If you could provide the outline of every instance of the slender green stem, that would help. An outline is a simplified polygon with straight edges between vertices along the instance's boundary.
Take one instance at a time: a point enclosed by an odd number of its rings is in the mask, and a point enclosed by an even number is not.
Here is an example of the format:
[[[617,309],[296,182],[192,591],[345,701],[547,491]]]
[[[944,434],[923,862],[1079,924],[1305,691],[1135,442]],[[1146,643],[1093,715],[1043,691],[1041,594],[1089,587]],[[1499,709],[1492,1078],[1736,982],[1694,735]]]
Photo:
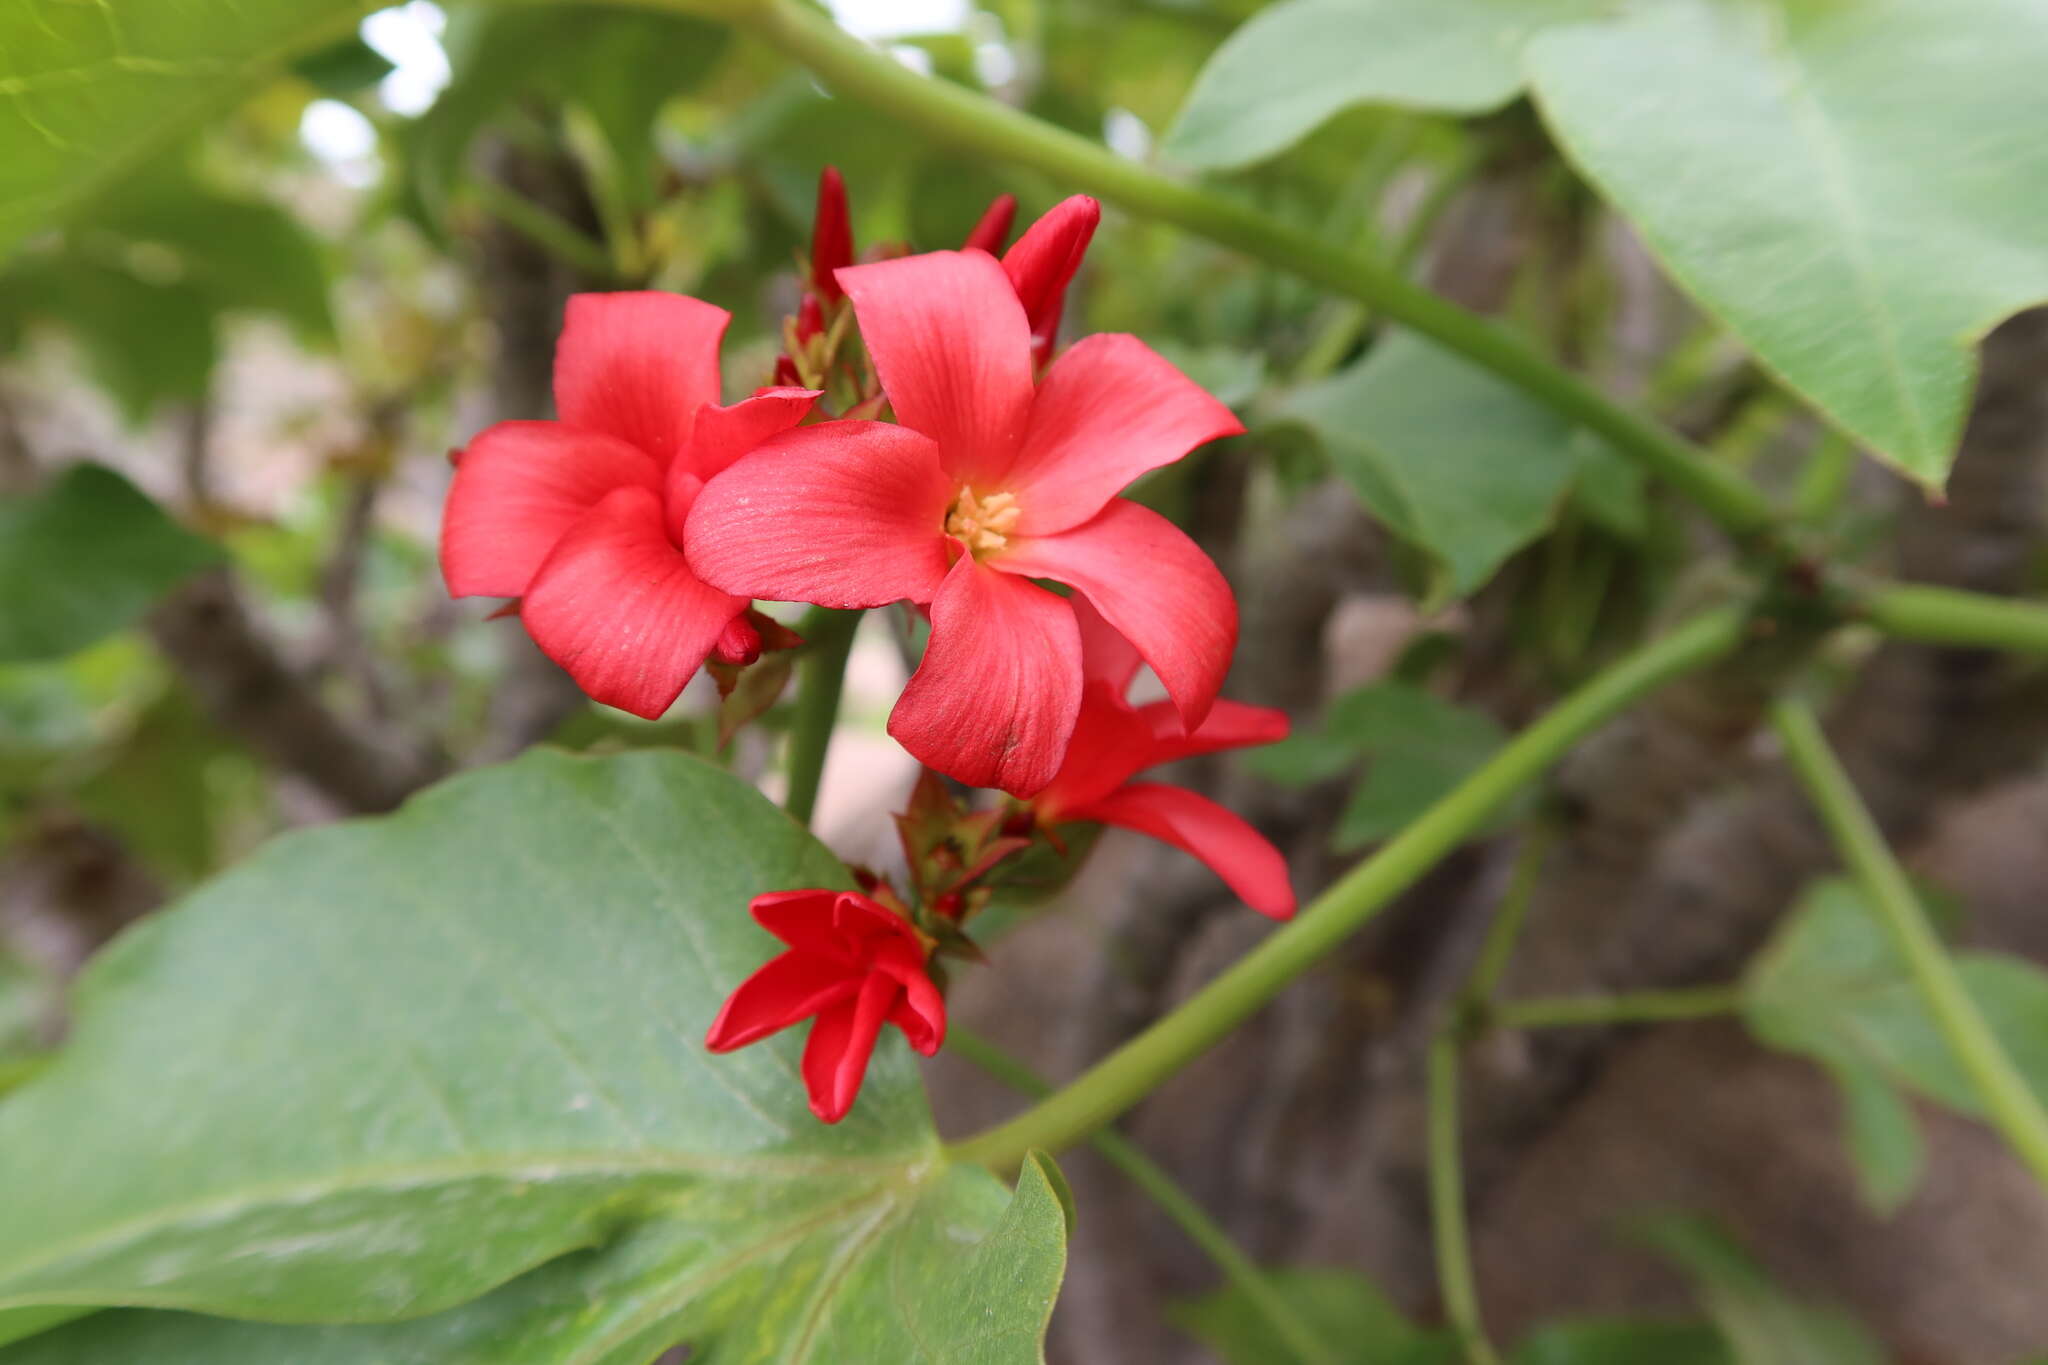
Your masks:
[[[1840,503],[1847,490],[1858,459],[1857,449],[1850,439],[1833,428],[1828,428],[1820,437],[1801,472],[1793,500],[1795,517],[1803,522],[1813,522],[1831,514]]]
[[[1035,1147],[1055,1152],[1095,1131],[1198,1056],[1326,955],[1481,826],[1510,795],[1543,772],[1578,740],[1651,690],[1730,652],[1744,636],[1745,616],[1734,608],[1705,612],[1611,666],[1510,741],[1495,756],[1303,911],[1176,1009],[1146,1029],[1061,1091],[1008,1122],[956,1145],[951,1156],[1006,1169]]]
[[[1789,699],[1773,706],[1772,719],[1791,764],[1830,833],[1845,864],[1855,876],[1907,964],[1930,1017],[1980,1097],[1987,1117],[2043,1184],[2048,1184],[2048,1115],[1972,1000],[1906,875],[1829,744],[1810,706]]]
[[[1861,616],[1887,636],[1929,644],[1978,647],[2048,654],[2048,604],[2003,598],[1926,585],[1900,584],[1875,587],[1861,602]]]
[[[608,250],[556,213],[482,175],[469,182],[486,211],[551,254],[598,280],[616,279],[616,266]]]
[[[1699,987],[1598,995],[1553,997],[1497,1002],[1488,1009],[1488,1021],[1503,1027],[1522,1029],[1640,1023],[1690,1020],[1733,1013],[1741,1007],[1740,987],[1715,985]]]
[[[1492,371],[1606,440],[1680,488],[1737,540],[1758,545],[1773,538],[1776,514],[1768,499],[1743,477],[1652,420],[1615,403],[1586,381],[1554,364],[1518,337],[1409,281],[1395,266],[1338,247],[1243,204],[1173,180],[1084,138],[948,81],[924,77],[839,29],[828,17],[795,0],[762,0],[739,7],[736,22],[810,69],[839,92],[966,149],[1030,167],[1158,221],[1173,223],[1361,302]]]
[[[789,749],[787,811],[802,824],[810,823],[836,719],[846,666],[861,612],[813,608],[796,628],[805,641],[805,654],[799,666],[799,684]]]
[[[1437,1273],[1446,1313],[1467,1365],[1499,1365],[1499,1357],[1486,1333],[1480,1311],[1467,1229],[1463,1187],[1459,1110],[1459,1041],[1451,1031],[1443,1030],[1431,1041],[1427,1061],[1427,1132],[1429,1204]]]
[[[1337,1350],[1317,1336],[1274,1289],[1263,1272],[1234,1243],[1227,1232],[1140,1147],[1112,1128],[1103,1128],[1090,1138],[1091,1145],[1156,1203],[1236,1287],[1300,1361],[1310,1365],[1328,1365],[1338,1359]],[[1046,1096],[1052,1088],[1022,1063],[989,1042],[953,1023],[948,1026],[947,1046],[1007,1086],[1034,1097]]]
[[[1555,835],[1548,823],[1534,823],[1523,836],[1502,902],[1489,928],[1463,995],[1469,1001],[1488,1001],[1502,979],[1523,926]]]

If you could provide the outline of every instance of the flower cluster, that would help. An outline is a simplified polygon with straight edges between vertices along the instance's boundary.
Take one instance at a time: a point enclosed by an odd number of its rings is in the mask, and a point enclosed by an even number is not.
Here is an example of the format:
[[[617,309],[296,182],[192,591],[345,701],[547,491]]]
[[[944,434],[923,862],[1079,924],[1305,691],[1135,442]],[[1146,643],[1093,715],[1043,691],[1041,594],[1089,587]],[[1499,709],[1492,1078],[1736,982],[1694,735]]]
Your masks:
[[[1281,738],[1283,715],[1217,699],[1238,635],[1235,599],[1216,565],[1171,521],[1120,494],[1132,480],[1242,427],[1230,411],[1134,336],[1095,334],[1054,355],[1065,295],[1100,218],[1093,199],[1065,200],[1004,250],[1015,203],[996,201],[961,250],[856,260],[843,184],[827,170],[798,310],[786,324],[772,385],[722,407],[719,350],[729,314],[696,299],[648,291],[572,298],[555,365],[556,420],[497,423],[457,455],[440,552],[451,593],[508,598],[532,639],[594,699],[654,719],[707,664],[726,691],[762,654],[802,643],[753,607],[756,599],[861,609],[904,603],[930,620],[929,643],[889,719],[889,732],[931,771],[1011,798],[1003,809],[975,811],[931,778],[904,844],[911,861],[954,859],[946,886],[914,867],[916,910],[870,879],[871,896],[825,891],[781,892],[755,901],[754,916],[789,947],[733,994],[708,1040],[722,1051],[815,1016],[803,1070],[816,1113],[833,1122],[851,1105],[881,1024],[891,1021],[926,1052],[944,1036],[944,1005],[926,967],[934,951],[974,952],[959,929],[994,866],[1040,840],[1063,852],[1062,825],[1116,823],[1179,846],[1205,860],[1258,911],[1282,918],[1295,908],[1281,856],[1237,817],[1190,791],[1130,779],[1155,763]],[[1167,699],[1133,707],[1125,695],[1142,661],[1159,678]]]

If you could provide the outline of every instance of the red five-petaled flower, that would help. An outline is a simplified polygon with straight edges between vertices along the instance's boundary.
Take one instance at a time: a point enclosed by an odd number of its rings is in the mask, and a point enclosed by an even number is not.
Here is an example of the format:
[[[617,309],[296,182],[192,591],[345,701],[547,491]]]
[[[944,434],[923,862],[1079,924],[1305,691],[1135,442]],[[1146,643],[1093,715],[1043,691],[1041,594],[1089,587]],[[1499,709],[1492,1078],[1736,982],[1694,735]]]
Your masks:
[[[750,905],[755,920],[789,947],[743,982],[727,1000],[707,1033],[706,1046],[714,1052],[731,1051],[815,1016],[802,1059],[802,1072],[814,1114],[826,1123],[839,1122],[854,1104],[883,1023],[894,1023],[919,1053],[933,1056],[943,1042],[946,1023],[943,997],[926,972],[927,946],[907,920],[857,892],[798,890],[757,896]]]
[[[1201,725],[1227,669],[1236,634],[1236,602],[1213,562],[1166,518],[1115,494],[1140,473],[1174,462],[1200,443],[1243,430],[1233,414],[1133,336],[1096,335],[1076,343],[1035,382],[1033,327],[1023,297],[1042,298],[1036,272],[1020,282],[988,254],[974,250],[902,258],[839,271],[899,425],[840,420],[783,433],[709,483],[692,512],[685,544],[703,580],[733,593],[843,607],[874,607],[905,599],[929,608],[933,628],[925,656],[891,716],[889,732],[924,763],[967,783],[1031,796],[1059,770],[1081,702],[1081,647],[1072,603],[1031,581],[1053,579],[1081,592],[1158,673],[1190,731]],[[1072,253],[1053,250],[1062,234],[1050,214],[1009,251],[1040,261],[1048,279],[1072,272]]]
[[[769,389],[730,407],[719,407],[719,343],[730,316],[725,311],[691,298],[653,291],[573,296],[554,364],[557,421],[504,421],[485,430],[459,455],[443,525],[440,562],[451,594],[521,598],[519,614],[530,635],[592,698],[646,717],[659,717],[712,652],[728,662],[748,662],[761,648],[758,632],[745,616],[750,601],[702,583],[681,554],[686,517],[704,483],[764,439],[799,423],[819,395],[803,389]]]
[[[1174,705],[1163,701],[1133,707],[1125,697],[1139,663],[1138,655],[1083,601],[1076,601],[1087,678],[1079,717],[1064,765],[1031,805],[1035,818],[1044,827],[1071,821],[1095,821],[1124,827],[1177,846],[1206,863],[1252,908],[1273,918],[1290,918],[1297,906],[1285,861],[1274,846],[1236,814],[1196,793],[1165,784],[1131,781],[1143,769],[1195,755],[1275,742],[1286,737],[1290,725],[1284,712],[1218,699],[1198,727],[1188,730]]]

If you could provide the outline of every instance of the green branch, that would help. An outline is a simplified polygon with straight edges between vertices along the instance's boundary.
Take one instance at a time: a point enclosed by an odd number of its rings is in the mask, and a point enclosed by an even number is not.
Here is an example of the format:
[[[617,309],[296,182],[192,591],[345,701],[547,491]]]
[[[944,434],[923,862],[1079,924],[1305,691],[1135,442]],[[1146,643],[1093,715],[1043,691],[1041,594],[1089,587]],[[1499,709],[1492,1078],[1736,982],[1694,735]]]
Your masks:
[[[1739,986],[1712,986],[1598,995],[1552,997],[1498,1002],[1487,1009],[1487,1023],[1518,1029],[1629,1024],[1693,1020],[1737,1012],[1742,1002]]]
[[[1499,1357],[1485,1331],[1480,1310],[1467,1229],[1463,1186],[1459,1110],[1459,1040],[1449,1028],[1440,1030],[1430,1043],[1427,1061],[1427,1141],[1429,1206],[1437,1275],[1447,1317],[1467,1365],[1499,1365]]]
[[[1006,1169],[1035,1147],[1055,1152],[1093,1133],[1211,1046],[1319,961],[1472,834],[1516,791],[1537,777],[1580,739],[1653,689],[1731,652],[1744,636],[1745,616],[1728,607],[1704,613],[1623,659],[1571,694],[1306,909],[1172,1012],[1157,1021],[1058,1093],[1010,1121],[953,1146],[951,1157]]]
[[[1970,997],[1906,875],[1833,752],[1810,706],[1786,700],[1773,707],[1772,718],[1791,764],[1833,838],[1842,859],[1861,886],[1907,964],[1931,1019],[1980,1097],[1988,1118],[2044,1185],[2048,1185],[2048,1115]]]
[[[953,83],[919,75],[886,54],[842,32],[828,17],[795,0],[728,1],[727,11],[736,23],[817,74],[836,91],[893,117],[922,134],[1036,170],[1152,219],[1172,223],[1361,302],[1492,371],[1612,444],[1680,489],[1737,540],[1756,545],[1773,540],[1777,517],[1769,500],[1742,476],[1656,422],[1610,400],[1590,383],[1554,364],[1517,336],[1412,284],[1395,266],[1337,246],[1240,203],[1179,182],[1111,152],[1099,144]],[[703,10],[685,0],[665,0],[668,6]]]
[[[2048,653],[2048,605],[1926,585],[1899,584],[1879,586],[1867,592],[1860,605],[1860,617],[1886,635],[1899,639],[1930,644],[1998,649],[2030,653]]]
[[[796,629],[805,641],[789,749],[787,810],[799,823],[810,824],[836,719],[848,657],[862,612],[818,607],[808,612]]]
[[[1145,1193],[1204,1252],[1302,1362],[1312,1365],[1332,1365],[1338,1353],[1315,1333],[1274,1289],[1264,1273],[1238,1248],[1227,1232],[1140,1147],[1113,1129],[1105,1128],[1089,1138],[1092,1146]],[[1034,1097],[1044,1097],[1052,1088],[1021,1063],[982,1038],[956,1025],[949,1025],[946,1046],[1009,1087]]]

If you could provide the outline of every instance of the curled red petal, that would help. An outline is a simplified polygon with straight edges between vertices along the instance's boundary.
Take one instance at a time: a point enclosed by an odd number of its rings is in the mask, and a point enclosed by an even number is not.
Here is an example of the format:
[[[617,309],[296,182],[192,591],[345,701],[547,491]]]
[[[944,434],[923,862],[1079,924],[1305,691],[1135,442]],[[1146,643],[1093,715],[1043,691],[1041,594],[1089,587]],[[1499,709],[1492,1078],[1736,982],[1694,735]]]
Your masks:
[[[522,600],[521,619],[534,641],[594,699],[652,720],[663,714],[702,664],[733,617],[747,608],[748,600],[721,593],[700,581],[667,536],[661,499],[642,487],[613,491],[566,534],[544,562]]]
[[[1145,768],[1203,754],[1275,743],[1287,737],[1292,726],[1286,712],[1218,698],[1201,724],[1191,733],[1186,730],[1176,707],[1169,702],[1156,702],[1137,709],[1139,726],[1149,735]]]
[[[613,490],[629,485],[658,491],[661,472],[652,457],[614,437],[553,422],[522,421],[497,423],[474,438],[459,461],[449,489],[440,540],[440,562],[451,596],[518,596],[525,592],[543,561],[572,526]]]
[[[555,360],[554,385],[558,416],[569,425],[610,434],[648,453],[665,469],[687,440],[698,408],[718,400],[720,392],[719,345],[731,316],[724,310],[690,297],[656,291],[624,291],[613,293],[574,295],[569,299]]]
[[[1067,288],[1079,267],[1100,220],[1100,204],[1090,196],[1073,196],[1061,202],[1035,222],[1004,255],[1001,262],[1026,313],[1035,361],[1042,364],[1055,344]]]
[[[932,631],[923,659],[892,711],[888,732],[922,763],[972,786],[998,788],[1023,798],[1040,791],[1056,774],[1076,722],[1081,694],[1080,641],[1071,606],[1064,600],[1025,579],[996,571],[964,555],[949,573],[932,604]]]
[[[802,1071],[814,1114],[825,1123],[838,1123],[850,1111],[859,1091],[882,1026],[901,992],[894,979],[877,974],[866,977],[853,999],[821,1012],[808,1039],[802,1061]]]
[[[792,949],[776,956],[756,971],[730,995],[707,1032],[705,1046],[713,1052],[725,1052],[746,1046],[853,997],[863,977],[849,972],[845,965]]]
[[[845,955],[842,939],[836,930],[836,903],[844,893],[833,889],[807,888],[767,893],[754,897],[750,904],[750,914],[763,928],[790,947],[816,953]]]
[[[1013,539],[997,561],[1006,571],[1064,582],[1081,591],[1114,629],[1129,640],[1162,681],[1188,727],[1199,727],[1225,678],[1237,637],[1237,608],[1228,584],[1212,561],[1187,535],[1158,513],[1128,500],[1114,498],[1098,516],[1077,528],[1053,536]]]
[[[1018,205],[1014,194],[1003,193],[993,200],[963,243],[963,250],[976,249],[995,255],[1001,253],[1008,239]]]
[[[1000,266],[985,253],[939,251],[841,270],[838,277],[852,300],[863,338],[898,421],[936,441],[944,470],[955,489],[965,482],[992,492],[1009,469],[1024,435],[1034,395],[1029,331],[1023,311]]]
[[[1292,917],[1297,905],[1284,859],[1273,845],[1237,815],[1200,794],[1164,784],[1136,783],[1121,788],[1094,803],[1070,813],[1070,818],[1093,820],[1126,828],[1181,848],[1209,866],[1253,909],[1277,920]]]
[[[812,240],[811,285],[826,301],[834,301],[844,296],[836,277],[836,271],[853,263],[854,255],[848,199],[843,178],[836,167],[827,165],[821,173],[818,187]]]

